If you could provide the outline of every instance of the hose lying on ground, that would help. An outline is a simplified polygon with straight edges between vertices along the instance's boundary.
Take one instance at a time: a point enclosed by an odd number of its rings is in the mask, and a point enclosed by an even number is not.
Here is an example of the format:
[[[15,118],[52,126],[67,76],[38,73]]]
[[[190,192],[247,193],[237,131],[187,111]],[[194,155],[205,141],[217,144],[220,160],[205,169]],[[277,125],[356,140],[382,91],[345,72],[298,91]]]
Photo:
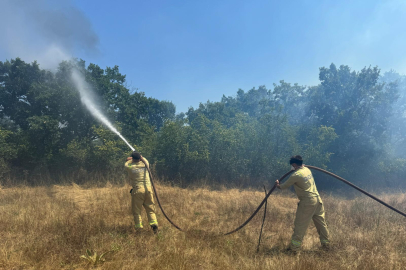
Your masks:
[[[406,217],[405,213],[391,206],[369,193],[356,186],[350,182],[332,173],[314,166],[305,165],[306,167],[322,172],[335,178],[341,181],[355,189],[363,193],[378,202],[392,210],[400,214],[405,217]],[[258,212],[266,202],[268,198],[276,188],[276,184],[269,190],[269,191],[257,208],[249,218],[245,222],[235,229],[223,234],[228,235],[234,233],[238,231],[247,225]],[[175,224],[165,213],[161,204],[154,184],[152,175],[148,165],[142,157],[141,160],[145,165],[148,171],[150,178],[158,204],[163,214],[168,221],[176,228],[181,231],[184,231],[180,227]],[[279,180],[281,182],[291,173],[295,171],[293,169],[282,176]]]

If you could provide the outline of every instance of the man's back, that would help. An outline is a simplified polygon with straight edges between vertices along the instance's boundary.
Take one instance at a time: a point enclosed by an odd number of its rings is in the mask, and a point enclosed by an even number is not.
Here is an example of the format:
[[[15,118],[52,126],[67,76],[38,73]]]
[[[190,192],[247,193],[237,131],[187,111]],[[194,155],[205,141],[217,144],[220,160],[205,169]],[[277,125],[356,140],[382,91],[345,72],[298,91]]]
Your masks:
[[[280,185],[281,190],[282,189],[286,189],[293,185],[295,189],[295,191],[297,195],[300,200],[307,198],[316,197],[320,196],[319,195],[313,176],[310,170],[307,168],[303,166],[303,167],[298,168],[290,177],[286,182]]]
[[[142,161],[135,162],[132,160],[128,160],[125,164],[126,169],[128,173],[130,183],[133,187],[141,185],[144,186],[150,186],[151,184],[149,176],[149,174],[145,165]],[[144,158],[145,162],[149,165],[148,161]]]

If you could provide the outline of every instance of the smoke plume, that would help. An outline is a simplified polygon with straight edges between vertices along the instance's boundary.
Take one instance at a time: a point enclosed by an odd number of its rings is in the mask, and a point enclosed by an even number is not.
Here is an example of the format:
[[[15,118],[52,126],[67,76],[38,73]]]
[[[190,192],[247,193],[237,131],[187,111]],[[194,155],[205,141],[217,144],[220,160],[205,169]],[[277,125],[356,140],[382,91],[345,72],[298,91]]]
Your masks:
[[[78,53],[88,55],[98,54],[99,39],[90,22],[82,11],[75,7],[71,1],[27,0],[2,0],[0,11],[0,31],[2,34],[0,41],[0,57],[3,59],[9,59],[19,57],[28,62],[36,60],[40,63],[43,68],[54,68],[61,60],[65,60]]]

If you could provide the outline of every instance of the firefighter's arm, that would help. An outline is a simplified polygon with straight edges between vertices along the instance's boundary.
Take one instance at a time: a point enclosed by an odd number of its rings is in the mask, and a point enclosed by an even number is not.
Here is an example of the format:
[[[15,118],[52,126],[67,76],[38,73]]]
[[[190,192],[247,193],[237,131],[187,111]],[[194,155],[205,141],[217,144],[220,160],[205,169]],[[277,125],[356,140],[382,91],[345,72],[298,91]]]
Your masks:
[[[287,189],[294,184],[301,178],[295,175],[292,175],[285,183],[281,184],[279,184],[279,187],[278,186],[277,184],[277,187],[281,189],[284,190],[282,189]]]
[[[127,157],[127,160],[125,164],[125,168],[129,169],[130,165],[128,164],[132,163],[132,158],[128,159]]]

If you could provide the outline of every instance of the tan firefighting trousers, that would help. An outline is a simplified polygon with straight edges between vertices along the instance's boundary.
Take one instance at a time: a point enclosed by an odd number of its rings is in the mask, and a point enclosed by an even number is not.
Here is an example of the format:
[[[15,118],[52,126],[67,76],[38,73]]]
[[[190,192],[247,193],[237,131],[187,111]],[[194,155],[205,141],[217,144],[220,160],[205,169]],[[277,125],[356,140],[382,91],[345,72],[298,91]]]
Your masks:
[[[147,214],[149,225],[158,225],[158,224],[155,212],[155,207],[152,190],[151,186],[135,186],[131,194],[131,198],[132,212],[134,217],[135,227],[138,228],[143,228],[141,213],[142,205],[145,209]]]
[[[304,198],[299,202],[294,223],[294,232],[291,241],[290,248],[295,249],[300,249],[304,236],[309,225],[312,219],[314,223],[316,228],[319,235],[320,241],[322,245],[329,245],[329,234],[327,226],[325,219],[325,214],[324,207],[321,201],[320,197],[313,197],[311,198]]]

